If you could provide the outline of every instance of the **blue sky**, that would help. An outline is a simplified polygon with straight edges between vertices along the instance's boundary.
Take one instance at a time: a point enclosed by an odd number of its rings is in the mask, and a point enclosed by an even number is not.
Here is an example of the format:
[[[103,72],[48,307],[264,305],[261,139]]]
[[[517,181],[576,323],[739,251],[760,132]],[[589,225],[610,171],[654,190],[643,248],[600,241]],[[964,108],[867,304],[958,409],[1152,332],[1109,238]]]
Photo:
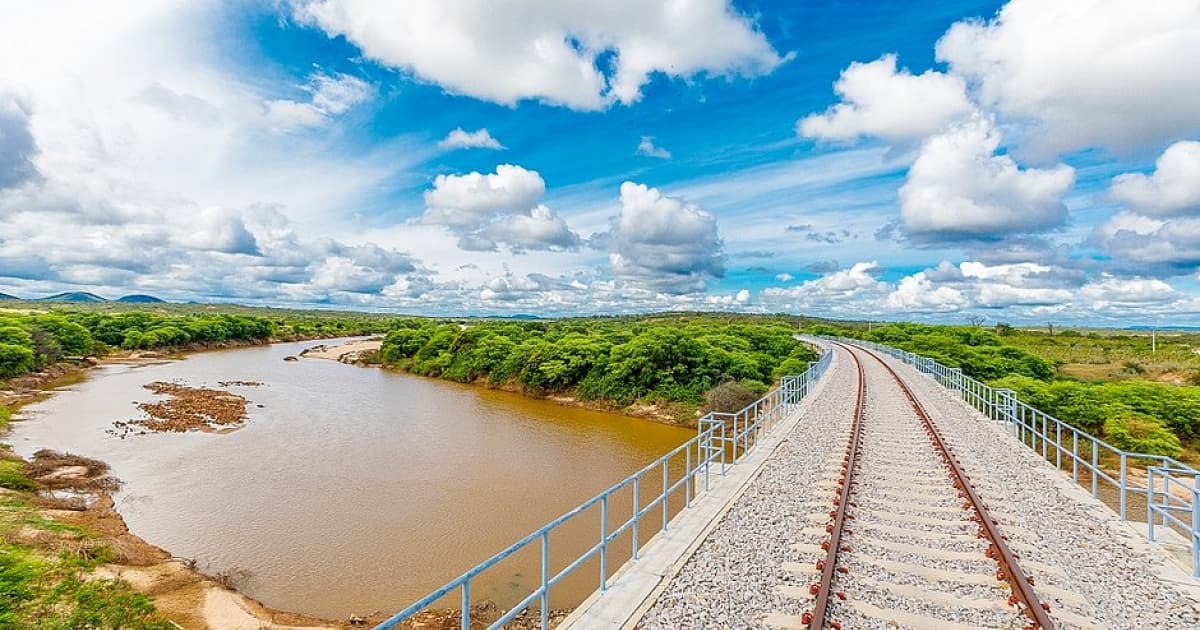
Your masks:
[[[87,289],[110,297],[139,291],[179,300],[334,306],[434,314],[576,314],[685,309],[787,312],[839,317],[962,321],[979,314],[994,322],[1193,323],[1200,308],[1200,69],[1200,2],[1045,1],[910,3],[859,3],[684,0],[665,2],[548,2],[297,0],[286,2],[125,3],[106,10],[83,2],[0,8],[0,291],[24,296]]]

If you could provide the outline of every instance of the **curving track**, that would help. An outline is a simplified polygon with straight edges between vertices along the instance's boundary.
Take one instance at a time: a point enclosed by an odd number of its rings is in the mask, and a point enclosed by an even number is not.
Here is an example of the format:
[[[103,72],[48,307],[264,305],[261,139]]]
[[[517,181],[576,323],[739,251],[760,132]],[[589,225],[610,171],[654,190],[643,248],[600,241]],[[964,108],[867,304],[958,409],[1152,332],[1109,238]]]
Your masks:
[[[1023,571],[999,527],[915,395],[889,365],[865,349],[841,346],[853,359],[858,375],[858,396],[847,445],[832,490],[827,524],[819,530],[820,542],[801,542],[796,549],[810,549],[815,560],[811,584],[800,592],[792,586],[790,596],[812,598],[811,608],[801,615],[771,615],[767,621],[771,625],[812,630],[862,628],[964,629],[969,628],[1056,628],[1047,606],[1039,600],[1031,578]],[[896,400],[908,401],[899,410]]]

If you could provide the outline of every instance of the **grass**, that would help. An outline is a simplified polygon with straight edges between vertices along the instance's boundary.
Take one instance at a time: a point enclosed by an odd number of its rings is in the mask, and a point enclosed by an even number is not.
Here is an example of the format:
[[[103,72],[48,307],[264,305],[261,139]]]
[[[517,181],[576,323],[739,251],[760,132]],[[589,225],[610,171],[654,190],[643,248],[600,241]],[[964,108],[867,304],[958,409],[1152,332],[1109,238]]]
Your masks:
[[[57,520],[44,514],[34,491],[39,485],[27,474],[24,463],[6,450],[0,450],[0,485],[8,490],[0,494],[0,630],[32,629],[47,630],[67,630],[83,628],[118,628],[126,630],[168,630],[174,627],[157,614],[149,597],[122,580],[99,579],[92,576],[93,570],[110,559],[108,548],[83,527]]]
[[[1104,330],[1061,330],[1052,335],[1045,331],[1015,329],[1004,337],[1004,342],[1053,362],[1061,375],[1088,381],[1147,380],[1183,385],[1200,385],[1200,334],[1173,332],[1159,333],[1155,344],[1148,332]]]
[[[36,489],[36,484],[23,472],[23,464],[20,460],[4,459],[0,461],[0,487],[12,490],[23,491],[31,491]]]

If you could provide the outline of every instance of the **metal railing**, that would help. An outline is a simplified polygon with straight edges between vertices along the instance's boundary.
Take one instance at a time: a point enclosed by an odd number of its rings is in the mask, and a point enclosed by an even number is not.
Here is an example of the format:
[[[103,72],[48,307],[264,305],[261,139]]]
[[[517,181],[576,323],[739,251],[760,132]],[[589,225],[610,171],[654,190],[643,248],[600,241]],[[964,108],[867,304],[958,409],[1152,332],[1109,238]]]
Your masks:
[[[523,550],[537,545],[540,556],[540,585],[488,626],[489,630],[501,627],[523,613],[536,607],[540,615],[540,628],[549,627],[550,597],[552,588],[593,558],[599,558],[598,590],[605,591],[610,582],[609,563],[614,541],[628,531],[631,537],[629,561],[637,561],[642,546],[640,522],[654,511],[661,511],[660,531],[668,531],[671,521],[709,488],[712,475],[723,476],[760,442],[761,438],[792,412],[829,367],[833,354],[826,348],[818,361],[812,362],[803,374],[783,377],[778,387],[736,413],[710,413],[699,419],[698,434],[658,459],[472,568],[376,626],[377,630],[393,628],[458,590],[462,630],[471,630],[472,579]],[[568,562],[561,570],[552,571],[551,534],[598,505],[600,512],[596,543]],[[630,517],[619,524],[609,523],[616,493],[631,488],[632,504],[628,507]],[[682,454],[685,461],[682,476],[675,482],[670,482],[670,464]],[[648,502],[642,503],[642,493],[651,477],[658,494]],[[678,498],[682,492],[682,509],[672,517],[669,507],[673,495]]]
[[[964,374],[961,369],[948,367],[928,357],[865,340],[836,338],[842,342],[861,346],[892,357],[928,375],[941,385],[959,393],[964,400],[990,419],[1005,423],[1016,438],[1064,472],[1069,468],[1073,482],[1089,488],[1093,498],[1101,499],[1101,488],[1116,490],[1116,510],[1122,520],[1130,520],[1130,509],[1144,504],[1148,539],[1154,541],[1157,527],[1173,527],[1187,540],[1190,547],[1193,577],[1200,577],[1200,471],[1168,456],[1124,451],[1102,440],[1021,401],[1013,390],[992,387]],[[1145,465],[1146,476],[1144,484],[1136,473],[1138,463]],[[1136,504],[1129,502],[1132,495],[1145,497]]]

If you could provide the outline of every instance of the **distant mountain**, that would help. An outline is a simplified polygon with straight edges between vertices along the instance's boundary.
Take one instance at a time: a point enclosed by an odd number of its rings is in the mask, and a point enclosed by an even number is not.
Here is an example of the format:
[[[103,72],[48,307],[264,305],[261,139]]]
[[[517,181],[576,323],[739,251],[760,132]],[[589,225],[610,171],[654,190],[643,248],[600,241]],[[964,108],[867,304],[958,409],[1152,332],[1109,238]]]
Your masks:
[[[142,294],[130,294],[117,299],[116,302],[127,303],[165,303],[166,301],[160,298],[154,296]]]
[[[73,302],[107,302],[108,300],[89,292],[65,292],[37,299],[40,301]]]
[[[9,294],[4,293],[0,293],[0,301],[5,300],[18,300],[21,299],[17,297]]]

